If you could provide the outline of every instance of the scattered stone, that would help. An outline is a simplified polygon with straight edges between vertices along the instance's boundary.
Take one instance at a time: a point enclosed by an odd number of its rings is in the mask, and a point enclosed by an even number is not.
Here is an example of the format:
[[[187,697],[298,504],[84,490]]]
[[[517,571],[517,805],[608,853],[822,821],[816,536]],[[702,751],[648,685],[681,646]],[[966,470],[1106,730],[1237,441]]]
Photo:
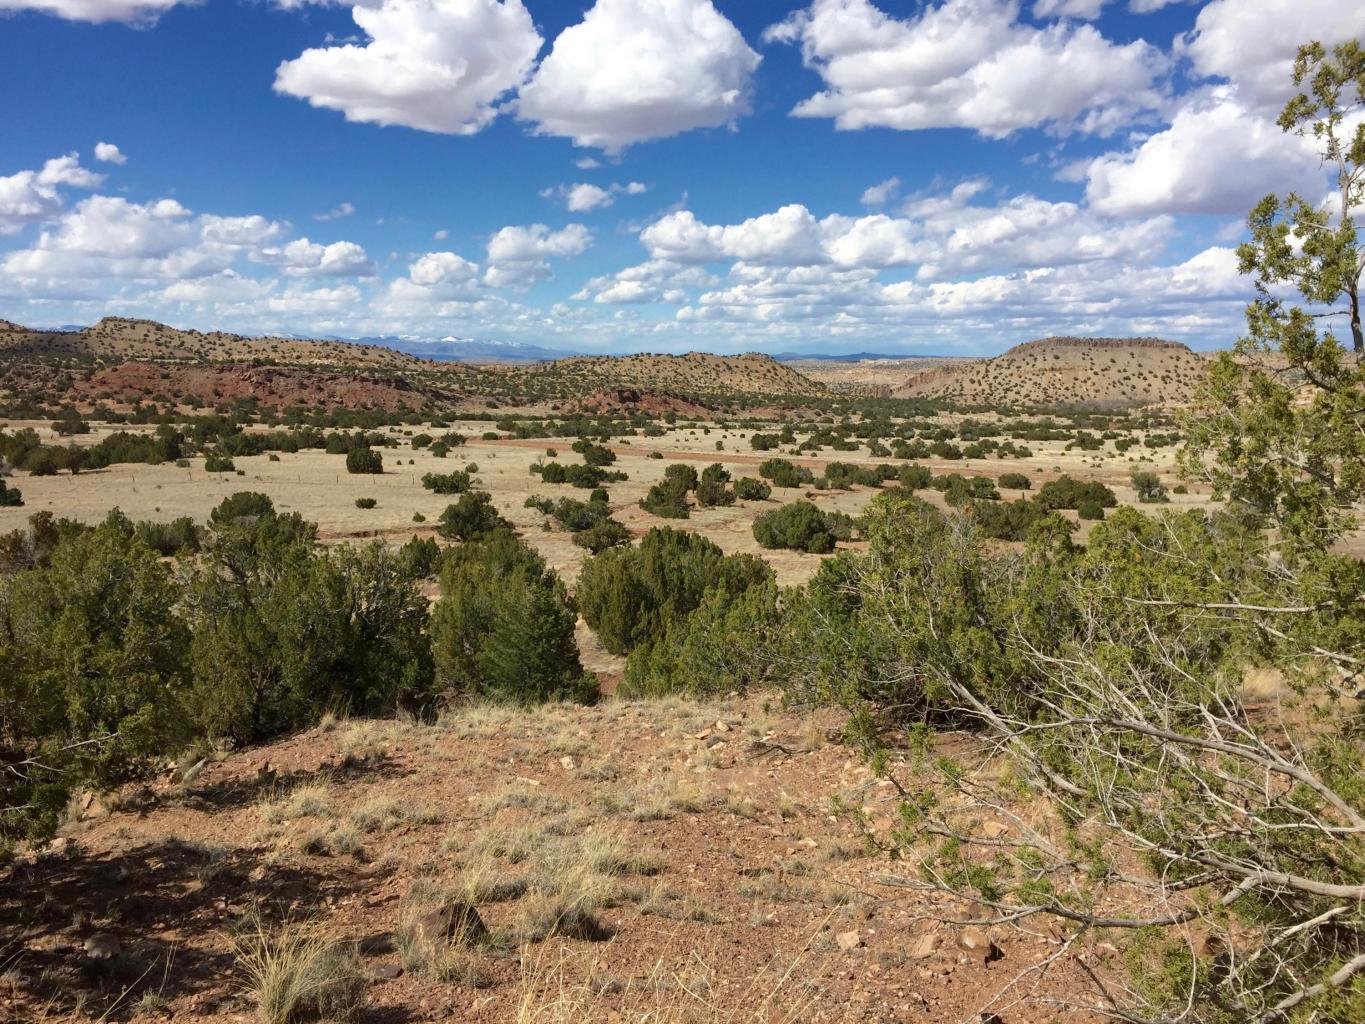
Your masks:
[[[488,931],[478,912],[472,905],[458,901],[452,901],[424,913],[415,919],[412,925],[413,935],[418,941],[433,945],[444,945],[456,940],[473,943],[487,937]]]
[[[567,771],[573,771],[576,767],[576,763],[573,757],[566,755],[560,759],[561,766]]]
[[[975,959],[987,963],[996,961],[1003,958],[1003,953],[986,932],[977,926],[968,926],[960,932],[958,939],[958,946]]]
[[[855,930],[838,933],[836,936],[836,943],[841,951],[848,953],[862,946],[863,942],[859,933]]]
[[[87,956],[94,960],[105,961],[114,959],[122,954],[122,945],[117,936],[106,932],[97,932],[88,937],[84,943],[84,950]]]
[[[997,840],[1007,834],[1010,830],[1008,825],[994,821],[988,821],[982,825],[980,831],[985,838],[992,840]]]
[[[934,932],[925,932],[918,936],[911,944],[907,952],[908,956],[913,959],[927,959],[933,956],[937,950],[940,942],[940,936]]]
[[[371,975],[374,981],[381,982],[395,980],[403,974],[403,968],[397,964],[381,964],[375,966],[372,970]]]

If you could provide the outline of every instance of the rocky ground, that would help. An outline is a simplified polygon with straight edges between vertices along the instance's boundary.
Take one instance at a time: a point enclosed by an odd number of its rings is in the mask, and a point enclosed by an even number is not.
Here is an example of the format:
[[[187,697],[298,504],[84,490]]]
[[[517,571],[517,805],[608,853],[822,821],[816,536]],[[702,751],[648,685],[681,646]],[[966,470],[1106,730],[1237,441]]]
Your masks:
[[[239,957],[242,931],[283,922],[357,944],[363,981],[364,1022],[489,1021],[699,1021],[1036,1022],[1086,1019],[1058,1011],[1050,998],[1081,991],[1080,970],[1072,959],[1030,974],[1054,948],[1055,936],[944,925],[963,909],[878,881],[904,868],[877,848],[895,822],[896,794],[837,739],[839,718],[786,711],[772,695],[701,704],[678,700],[522,711],[471,707],[431,725],[337,720],[272,746],[205,758],[109,800],[85,799],[55,843],[0,869],[0,1021],[252,1021],[260,1018]],[[863,808],[873,841],[836,808]],[[940,742],[970,753],[972,740],[950,734]],[[1112,951],[1097,945],[1076,954],[1101,962]]]

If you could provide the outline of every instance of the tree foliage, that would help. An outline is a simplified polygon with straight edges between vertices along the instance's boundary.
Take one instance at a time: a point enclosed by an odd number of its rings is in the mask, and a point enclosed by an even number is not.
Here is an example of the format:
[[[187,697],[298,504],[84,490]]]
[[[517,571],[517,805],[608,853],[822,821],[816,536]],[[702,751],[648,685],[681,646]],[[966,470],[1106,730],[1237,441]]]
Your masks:
[[[0,844],[17,837],[47,834],[54,828],[68,793],[79,786],[108,787],[136,776],[156,758],[175,750],[189,735],[184,708],[186,681],[184,658],[190,635],[173,610],[178,595],[169,570],[151,550],[114,524],[75,535],[55,546],[45,564],[0,579]]]
[[[597,695],[596,680],[582,669],[574,633],[577,615],[558,576],[548,569],[539,555],[508,532],[496,532],[480,540],[449,551],[440,572],[441,598],[432,610],[431,637],[439,686],[456,694],[524,705],[551,700],[591,701]]]
[[[616,547],[586,561],[578,582],[577,599],[582,614],[609,652],[626,654],[644,641],[661,636],[669,623],[681,618],[699,606],[707,589],[718,589],[731,596],[741,593],[754,584],[772,579],[772,571],[761,559],[747,555],[726,556],[716,544],[701,536],[670,528],[652,528],[637,547]]]

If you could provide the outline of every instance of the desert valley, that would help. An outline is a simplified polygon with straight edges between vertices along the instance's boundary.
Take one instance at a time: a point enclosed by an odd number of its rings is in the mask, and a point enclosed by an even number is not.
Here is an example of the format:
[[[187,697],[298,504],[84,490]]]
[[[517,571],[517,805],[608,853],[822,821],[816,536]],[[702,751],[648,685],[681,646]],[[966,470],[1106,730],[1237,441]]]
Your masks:
[[[390,0],[333,4],[218,0],[0,0],[0,749],[0,1024],[1357,1024],[1365,1019],[1365,259],[1365,8],[1339,0],[943,0],[897,5],[886,0]]]

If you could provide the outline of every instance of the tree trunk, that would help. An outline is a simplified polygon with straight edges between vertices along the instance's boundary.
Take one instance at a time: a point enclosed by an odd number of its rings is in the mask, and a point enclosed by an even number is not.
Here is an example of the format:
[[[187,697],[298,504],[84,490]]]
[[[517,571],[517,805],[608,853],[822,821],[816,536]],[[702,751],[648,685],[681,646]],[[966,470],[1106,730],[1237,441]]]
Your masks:
[[[1365,353],[1365,338],[1362,334],[1362,327],[1359,298],[1356,292],[1351,293],[1351,327],[1354,351],[1358,355]]]

